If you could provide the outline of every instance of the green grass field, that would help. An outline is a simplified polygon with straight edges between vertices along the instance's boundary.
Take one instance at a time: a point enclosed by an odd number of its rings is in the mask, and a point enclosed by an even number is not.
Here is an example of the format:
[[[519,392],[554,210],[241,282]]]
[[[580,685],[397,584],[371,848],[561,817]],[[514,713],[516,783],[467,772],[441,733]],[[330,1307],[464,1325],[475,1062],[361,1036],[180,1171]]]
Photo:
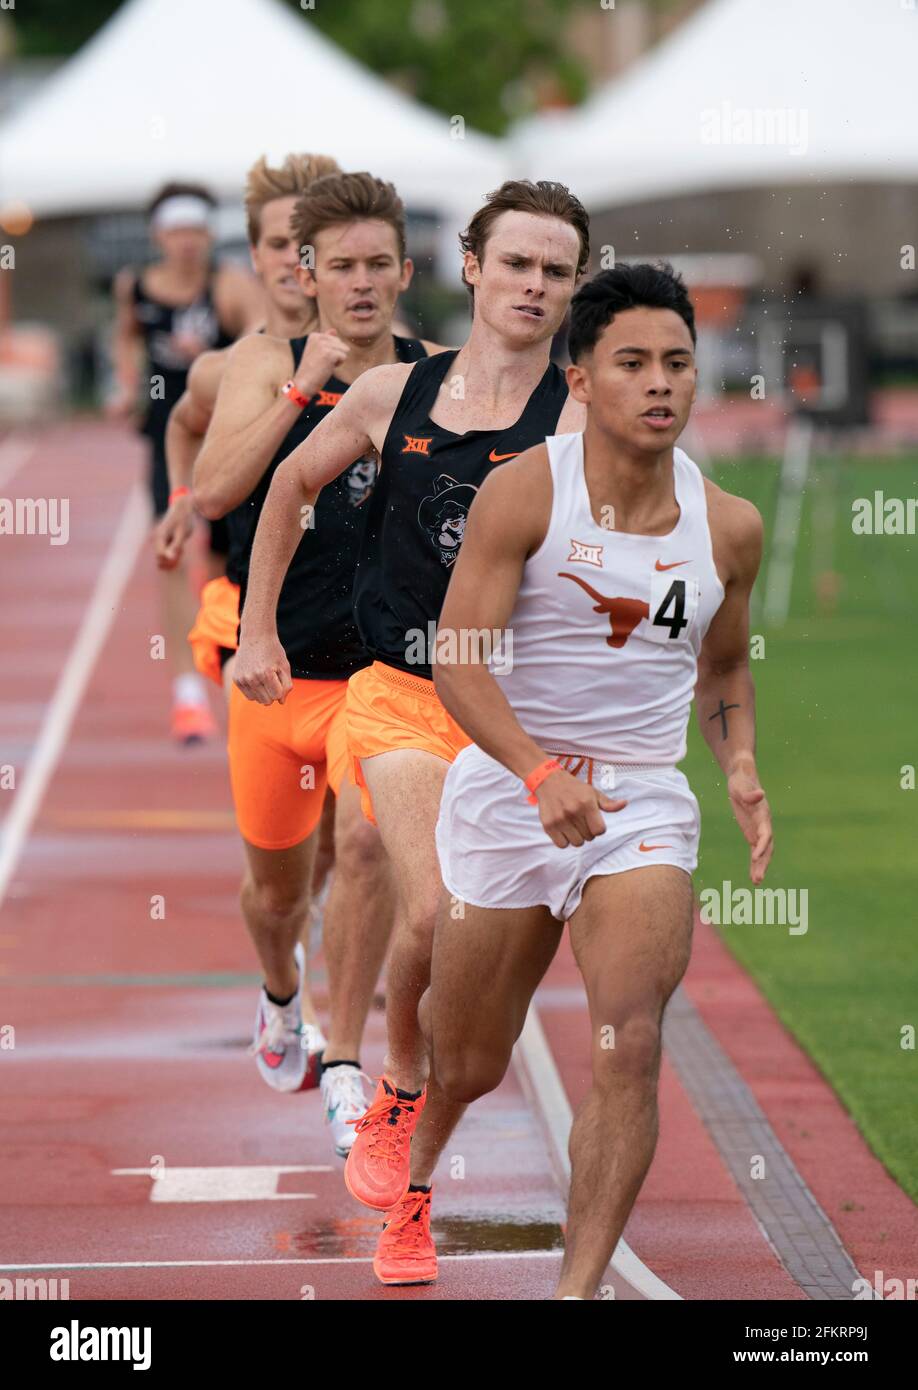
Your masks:
[[[875,1153],[913,1200],[918,1200],[918,1050],[902,1048],[902,1028],[918,1028],[918,790],[902,790],[900,769],[918,765],[918,537],[852,534],[852,501],[881,489],[887,497],[918,498],[918,459],[814,459],[805,496],[788,623],[769,629],[754,612],[752,631],[765,637],[765,658],[750,663],[757,690],[758,766],[773,812],[777,848],[764,886],[808,890],[808,931],[796,936],[780,925],[731,925],[719,929],[730,950],[753,975],[780,1017],[832,1085]],[[695,889],[749,886],[747,849],[726,800],[723,779],[693,721],[688,758],[684,766],[702,805],[703,835]],[[717,460],[712,474],[719,484],[757,503],[766,522],[766,555],[756,594],[763,592],[780,468],[774,459],[748,459],[736,464]],[[817,576],[828,569],[840,576],[834,611],[826,611],[817,596]]]

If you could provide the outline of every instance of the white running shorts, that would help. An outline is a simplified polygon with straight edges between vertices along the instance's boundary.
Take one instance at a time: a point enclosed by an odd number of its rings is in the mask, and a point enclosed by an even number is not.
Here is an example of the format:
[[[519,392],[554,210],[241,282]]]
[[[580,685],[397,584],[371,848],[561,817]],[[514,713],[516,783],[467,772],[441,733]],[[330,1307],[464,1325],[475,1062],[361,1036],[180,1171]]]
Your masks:
[[[529,804],[527,789],[519,779],[473,744],[461,751],[447,773],[435,832],[442,878],[447,891],[457,900],[485,908],[508,909],[546,905],[557,920],[567,921],[579,905],[586,882],[591,876],[613,874],[654,864],[672,864],[691,874],[696,866],[700,827],[699,805],[684,774],[674,767],[642,771],[615,769],[615,788],[603,794],[629,803],[622,811],[604,813],[607,832],[578,847],[557,848],[542,826],[537,805]],[[587,761],[577,775],[587,780]]]

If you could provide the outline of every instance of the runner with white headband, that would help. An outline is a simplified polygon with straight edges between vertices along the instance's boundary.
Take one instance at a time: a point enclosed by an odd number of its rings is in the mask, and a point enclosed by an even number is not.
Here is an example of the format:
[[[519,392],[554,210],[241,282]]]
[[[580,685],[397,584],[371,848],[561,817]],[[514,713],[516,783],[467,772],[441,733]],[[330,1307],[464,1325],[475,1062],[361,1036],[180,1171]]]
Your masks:
[[[115,417],[141,416],[141,431],[151,441],[149,479],[155,520],[167,512],[169,493],[165,452],[166,426],[170,411],[184,392],[190,365],[206,349],[223,347],[264,321],[263,293],[251,274],[237,265],[213,266],[212,212],[216,202],[208,190],[198,185],[170,183],[157,194],[149,208],[151,235],[161,258],[139,271],[127,267],[118,274],[114,286],[117,314],[113,348],[117,387],[107,411]],[[194,622],[198,602],[183,564],[159,571],[163,631],[173,679],[172,734],[183,745],[204,740],[215,731],[204,682],[195,669],[186,637]],[[210,528],[209,579],[222,572],[227,545],[225,524],[215,523]]]
[[[166,198],[157,206],[151,218],[151,225],[155,231],[168,231],[178,227],[201,227],[211,231],[211,205],[203,198],[192,195],[175,195]]]

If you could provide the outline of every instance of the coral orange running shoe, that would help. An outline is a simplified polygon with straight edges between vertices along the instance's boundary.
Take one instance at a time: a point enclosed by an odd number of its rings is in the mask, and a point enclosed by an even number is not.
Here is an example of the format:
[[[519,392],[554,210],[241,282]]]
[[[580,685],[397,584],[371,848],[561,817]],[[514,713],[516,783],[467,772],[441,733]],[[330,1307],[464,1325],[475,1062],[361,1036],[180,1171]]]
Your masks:
[[[215,735],[217,727],[208,705],[202,704],[177,704],[173,707],[171,719],[171,730],[173,738],[179,743],[186,746],[204,742]]]
[[[410,1139],[426,1102],[427,1092],[426,1085],[416,1100],[406,1100],[398,1097],[395,1084],[381,1077],[371,1106],[356,1123],[355,1138],[346,1162],[344,1176],[348,1191],[360,1202],[374,1209],[389,1210],[404,1198],[410,1183]]]
[[[373,1263],[374,1272],[381,1282],[388,1285],[425,1284],[434,1282],[437,1277],[437,1257],[430,1230],[431,1189],[426,1192],[422,1190],[410,1191],[390,1214],[380,1237]]]

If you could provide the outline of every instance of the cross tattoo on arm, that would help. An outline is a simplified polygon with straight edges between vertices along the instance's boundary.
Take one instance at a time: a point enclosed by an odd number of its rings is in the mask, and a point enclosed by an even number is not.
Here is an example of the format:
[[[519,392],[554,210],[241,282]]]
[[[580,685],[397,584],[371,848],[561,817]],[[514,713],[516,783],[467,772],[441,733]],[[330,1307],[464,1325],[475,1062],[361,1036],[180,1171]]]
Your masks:
[[[709,717],[708,723],[719,716],[722,722],[722,739],[725,740],[728,734],[726,715],[726,711],[730,709],[739,708],[739,703],[735,704],[725,705],[721,698],[718,710],[716,710],[714,714]]]

